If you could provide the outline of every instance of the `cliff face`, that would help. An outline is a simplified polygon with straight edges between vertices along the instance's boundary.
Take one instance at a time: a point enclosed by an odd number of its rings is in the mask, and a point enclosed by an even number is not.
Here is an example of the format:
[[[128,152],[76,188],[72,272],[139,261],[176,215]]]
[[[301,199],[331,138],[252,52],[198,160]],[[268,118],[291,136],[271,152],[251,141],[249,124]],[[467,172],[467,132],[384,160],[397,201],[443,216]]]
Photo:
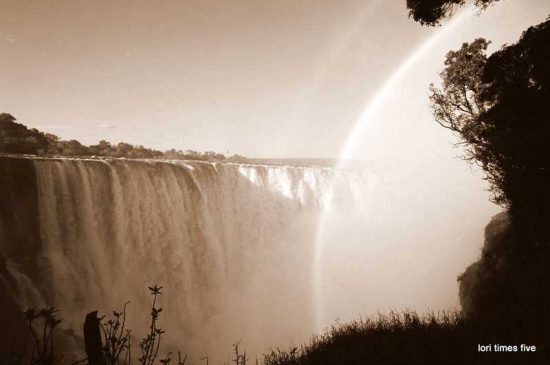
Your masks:
[[[508,328],[519,336],[538,336],[547,332],[550,327],[550,291],[548,287],[550,280],[550,256],[548,239],[518,223],[511,215],[505,212],[494,216],[485,229],[485,241],[480,259],[467,268],[460,278],[460,287],[459,292],[462,308],[465,315],[479,323]]]
[[[17,284],[16,272],[26,272],[38,282],[43,281],[34,266],[37,261],[36,256],[40,246],[37,202],[36,176],[32,160],[22,159],[2,159],[0,167],[0,310],[0,353],[9,351],[12,346],[18,347],[26,342],[27,332],[23,317],[22,309],[18,300],[23,294]]]
[[[485,315],[493,309],[496,303],[500,305],[507,297],[501,278],[507,269],[509,257],[507,251],[513,244],[510,218],[506,212],[495,215],[485,229],[485,240],[480,260],[470,265],[460,277],[459,295],[463,312],[469,317],[481,317]],[[499,290],[494,291],[495,285],[499,285]],[[489,289],[493,294],[488,294]]]

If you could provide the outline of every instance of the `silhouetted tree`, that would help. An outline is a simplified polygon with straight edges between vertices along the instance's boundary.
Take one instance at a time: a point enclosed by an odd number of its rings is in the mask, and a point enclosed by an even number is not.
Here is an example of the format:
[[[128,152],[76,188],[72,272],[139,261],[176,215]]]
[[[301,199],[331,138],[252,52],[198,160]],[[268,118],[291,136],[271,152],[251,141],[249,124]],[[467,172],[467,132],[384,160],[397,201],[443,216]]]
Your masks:
[[[513,45],[504,47],[489,58],[483,72],[482,81],[487,86],[481,94],[482,101],[492,106],[479,117],[479,125],[483,126],[484,135],[491,153],[483,156],[482,163],[491,167],[498,175],[499,179],[494,182],[498,188],[502,202],[509,205],[513,214],[528,214],[532,220],[550,216],[550,193],[548,188],[550,184],[550,18],[545,22],[530,28],[524,32],[519,42]]]
[[[448,52],[442,77],[442,88],[431,87],[431,99],[436,121],[443,126],[456,132],[465,146],[466,158],[478,162],[486,172],[493,194],[494,201],[510,209],[513,214],[519,213],[539,216],[546,212],[550,203],[550,171],[550,46],[550,19],[543,23],[528,29],[517,43],[503,48],[488,58],[485,54],[488,43],[485,39],[477,39],[470,44],[465,43],[460,50]]]
[[[438,25],[440,21],[449,16],[460,6],[465,5],[465,0],[407,0],[407,7],[409,10],[409,16],[423,25],[427,25],[431,26]],[[479,9],[484,9],[492,3],[499,1],[500,0],[475,0],[475,4]]]

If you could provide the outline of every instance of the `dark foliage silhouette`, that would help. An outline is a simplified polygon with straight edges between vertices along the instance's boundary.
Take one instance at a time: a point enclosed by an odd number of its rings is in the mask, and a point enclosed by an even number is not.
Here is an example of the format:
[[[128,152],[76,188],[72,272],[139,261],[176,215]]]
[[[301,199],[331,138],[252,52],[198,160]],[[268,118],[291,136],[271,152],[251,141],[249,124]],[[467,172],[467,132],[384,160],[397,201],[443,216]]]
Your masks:
[[[34,309],[30,309],[25,312],[25,317],[32,340],[31,364],[44,365],[52,365],[56,364],[60,361],[60,357],[56,355],[54,343],[54,333],[61,320],[56,317],[57,310],[52,307],[35,311]]]
[[[139,345],[141,352],[141,356],[139,359],[140,364],[145,365],[153,365],[158,355],[162,336],[165,332],[160,328],[158,326],[158,321],[163,308],[157,307],[157,300],[158,296],[162,295],[161,289],[163,288],[156,285],[148,288],[153,296],[153,301],[150,314],[151,320],[148,334],[142,340]]]
[[[465,43],[460,50],[448,52],[444,70],[441,74],[442,88],[431,87],[431,99],[436,121],[441,125],[457,133],[466,152],[465,158],[480,164],[484,170],[491,185],[494,201],[504,206],[519,219],[523,216],[533,219],[537,216],[545,216],[550,199],[547,187],[550,182],[550,111],[548,107],[550,98],[550,20],[528,29],[517,43],[503,48],[487,58],[485,52],[489,43],[483,39],[477,39],[471,43]]]
[[[131,331],[127,328],[126,303],[121,311],[113,311],[111,318],[97,317],[97,311],[91,312],[86,315],[83,331],[85,348],[86,358],[73,362],[67,362],[60,354],[67,351],[75,351],[75,349],[58,348],[55,343],[55,339],[60,337],[56,330],[62,321],[56,317],[57,309],[50,307],[37,311],[31,308],[24,313],[27,328],[32,345],[32,350],[30,354],[14,350],[5,355],[0,354],[0,364],[15,365],[21,365],[27,357],[31,365],[49,365],[64,364],[75,365],[86,362],[90,365],[130,365],[134,363],[132,356],[133,341]],[[147,334],[139,342],[140,356],[137,361],[141,365],[151,365],[159,363],[163,365],[169,365],[172,360],[170,352],[164,358],[159,358],[159,352],[161,348],[161,337],[165,333],[159,326],[159,320],[162,309],[158,305],[158,298],[161,294],[162,286],[155,285],[148,288],[153,298],[150,313],[150,322]],[[177,365],[186,365],[187,355],[182,356],[178,351]],[[239,364],[245,364],[242,360]],[[246,352],[243,357],[246,359]]]
[[[103,365],[130,365],[133,363],[132,356],[132,340],[131,331],[127,327],[126,303],[121,311],[113,311],[111,318],[96,318],[97,312],[92,312],[87,315],[84,329],[85,335],[86,350],[88,357],[88,361],[90,365],[100,364]],[[150,313],[150,322],[148,332],[145,336],[139,343],[140,355],[138,362],[142,365],[153,365],[158,361],[164,365],[168,365],[171,361],[170,352],[165,358],[158,359],[161,342],[161,337],[165,333],[158,325],[159,320],[162,308],[158,307],[158,298],[162,293],[162,286],[155,285],[148,288],[153,298]],[[180,365],[185,364],[185,358],[181,360],[181,354],[178,354],[178,361]],[[99,343],[99,347],[92,344]],[[89,328],[86,326],[89,322]]]
[[[457,8],[465,4],[465,0],[407,0],[407,7],[409,10],[409,16],[423,25],[434,26],[440,24],[441,21],[447,17],[451,16]],[[475,0],[475,4],[479,9],[484,9],[492,3],[499,1],[500,0]]]
[[[540,223],[544,227],[548,226],[550,195],[548,188],[550,181],[550,19],[545,22],[530,28],[524,32],[519,42],[503,48],[488,59],[482,75],[482,82],[486,85],[481,94],[482,101],[491,107],[481,114],[478,123],[482,127],[481,132],[490,154],[481,155],[480,161],[498,176],[497,185],[503,200],[509,207],[516,220],[526,218]]]
[[[106,365],[129,364],[131,363],[131,331],[126,328],[126,308],[128,303],[126,303],[121,312],[113,311],[113,317],[99,323],[99,324],[103,337],[105,360]]]

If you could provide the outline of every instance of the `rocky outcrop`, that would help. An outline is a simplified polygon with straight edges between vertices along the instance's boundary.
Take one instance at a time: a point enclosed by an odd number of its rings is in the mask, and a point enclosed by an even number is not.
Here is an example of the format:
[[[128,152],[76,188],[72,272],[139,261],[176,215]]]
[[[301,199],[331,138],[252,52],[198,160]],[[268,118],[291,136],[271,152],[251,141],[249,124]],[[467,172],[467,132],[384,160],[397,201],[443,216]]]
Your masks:
[[[485,240],[480,259],[468,267],[459,278],[460,284],[459,294],[464,315],[476,322],[510,328],[519,334],[537,335],[533,332],[546,333],[550,325],[550,292],[548,288],[550,277],[550,256],[547,241],[520,225],[507,213],[500,213],[492,218],[485,230]]]

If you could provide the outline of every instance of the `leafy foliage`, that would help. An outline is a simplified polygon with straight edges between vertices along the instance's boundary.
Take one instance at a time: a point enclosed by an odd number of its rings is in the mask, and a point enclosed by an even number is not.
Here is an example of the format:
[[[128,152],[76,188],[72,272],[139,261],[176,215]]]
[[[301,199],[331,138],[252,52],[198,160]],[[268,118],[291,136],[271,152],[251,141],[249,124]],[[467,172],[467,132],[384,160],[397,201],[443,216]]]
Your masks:
[[[550,18],[545,22],[529,28],[517,43],[503,48],[488,59],[482,77],[482,82],[486,85],[481,94],[482,101],[491,107],[481,114],[479,120],[490,154],[485,154],[480,161],[495,178],[492,182],[498,190],[498,201],[510,207],[513,214],[540,220],[544,225],[548,226],[547,219],[549,215],[550,195],[550,121]]]
[[[479,163],[486,173],[495,202],[509,208],[515,213],[522,212],[532,214],[542,213],[550,202],[550,197],[547,187],[550,183],[550,152],[548,142],[550,138],[550,50],[550,20],[526,30],[518,43],[504,47],[489,57],[485,54],[489,43],[483,39],[477,39],[471,43],[466,43],[457,51],[447,53],[444,70],[441,74],[442,80],[441,89],[431,85],[431,100],[435,119],[440,125],[457,133],[465,150],[465,159]]]
[[[465,4],[465,0],[407,0],[407,7],[409,10],[409,17],[410,17],[424,25],[432,26],[439,25],[442,20],[452,15],[457,8]],[[484,9],[492,3],[499,1],[500,0],[475,0],[475,5],[480,9]]]
[[[488,178],[493,185],[497,185],[499,180],[498,174],[488,157],[492,152],[485,137],[488,126],[481,122],[480,117],[491,106],[482,99],[482,93],[488,86],[482,82],[483,71],[487,61],[487,57],[485,53],[490,42],[480,37],[471,43],[464,43],[459,50],[447,52],[445,63],[445,68],[440,75],[442,80],[441,88],[430,84],[430,99],[434,117],[436,122],[445,128],[449,129],[459,135],[462,140],[458,144],[464,147],[465,154],[464,159],[474,162],[481,162],[488,174]],[[495,201],[500,202],[499,192],[495,191]]]

